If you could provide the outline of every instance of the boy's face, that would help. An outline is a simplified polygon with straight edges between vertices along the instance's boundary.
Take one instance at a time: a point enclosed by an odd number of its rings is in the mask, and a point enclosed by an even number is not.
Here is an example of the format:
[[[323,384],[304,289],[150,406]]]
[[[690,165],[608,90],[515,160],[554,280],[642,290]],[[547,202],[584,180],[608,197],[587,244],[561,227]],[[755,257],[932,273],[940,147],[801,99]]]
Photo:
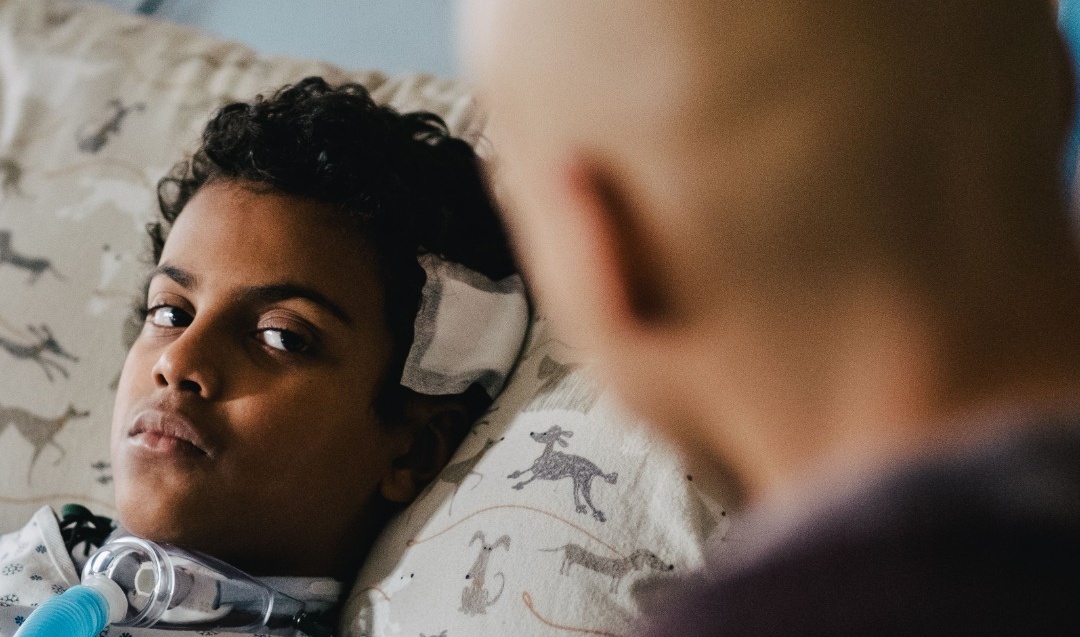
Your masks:
[[[313,575],[371,531],[370,505],[405,444],[399,431],[379,422],[371,406],[391,351],[391,337],[385,325],[383,292],[374,254],[322,204],[295,197],[249,190],[237,184],[213,183],[203,187],[183,209],[169,235],[148,291],[148,317],[123,366],[111,434],[119,522],[138,535],[208,552],[255,573]]]

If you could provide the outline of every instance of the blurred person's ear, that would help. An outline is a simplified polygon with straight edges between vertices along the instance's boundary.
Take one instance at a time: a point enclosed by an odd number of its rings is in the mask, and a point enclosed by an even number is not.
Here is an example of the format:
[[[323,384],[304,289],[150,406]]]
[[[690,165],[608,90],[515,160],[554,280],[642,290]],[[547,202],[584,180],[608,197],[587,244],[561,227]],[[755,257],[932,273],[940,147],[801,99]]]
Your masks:
[[[562,249],[577,267],[561,285],[572,286],[583,308],[580,333],[572,334],[592,355],[598,377],[608,385],[620,403],[640,416],[653,422],[676,423],[688,422],[686,392],[689,386],[682,377],[696,351],[702,351],[697,342],[709,332],[697,329],[697,318],[674,294],[680,246],[664,238],[656,225],[662,214],[634,189],[638,183],[618,173],[617,163],[607,163],[579,153],[564,164],[561,173],[563,184],[557,213],[567,236]]]
[[[591,288],[596,292],[605,327],[620,332],[627,329],[635,331],[648,326],[668,322],[676,312],[664,276],[663,257],[659,243],[649,232],[646,222],[648,218],[641,203],[632,191],[629,180],[622,179],[602,163],[583,158],[570,164],[566,172],[568,211],[580,229],[582,247],[586,252],[585,259],[594,269],[584,276],[594,277],[595,283]]]

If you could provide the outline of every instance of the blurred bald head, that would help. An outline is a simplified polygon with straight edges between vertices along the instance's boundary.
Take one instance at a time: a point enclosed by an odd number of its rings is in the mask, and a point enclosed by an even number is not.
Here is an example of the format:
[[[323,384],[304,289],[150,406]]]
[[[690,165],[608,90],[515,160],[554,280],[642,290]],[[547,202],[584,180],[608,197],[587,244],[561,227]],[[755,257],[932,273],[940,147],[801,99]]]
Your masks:
[[[872,259],[909,270],[925,262],[940,276],[940,250],[996,216],[1006,242],[1033,231],[1028,208],[1057,191],[1056,163],[1069,112],[1069,77],[1049,4],[1017,1],[805,2],[766,0],[750,3],[719,0],[472,0],[467,10],[466,54],[493,108],[510,190],[526,211],[553,204],[561,169],[575,152],[604,161],[641,207],[658,211],[647,230],[658,241],[678,242],[687,263],[719,266],[761,284]],[[674,297],[701,305],[703,276],[715,281],[715,269],[691,268]],[[979,208],[979,219],[964,218],[963,210]]]
[[[831,427],[859,453],[874,446],[870,432],[947,419],[961,399],[990,395],[1004,387],[1045,387],[1079,367],[1080,343],[1065,344],[1080,305],[1080,267],[1062,201],[1058,162],[1071,112],[1072,79],[1050,3],[1015,0],[796,1],[791,0],[463,0],[466,63],[491,113],[498,189],[505,196],[509,227],[542,304],[567,333],[591,350],[624,399],[653,421],[680,429],[679,436],[743,459],[747,472],[770,463],[769,455],[807,456],[827,443],[809,439]]]

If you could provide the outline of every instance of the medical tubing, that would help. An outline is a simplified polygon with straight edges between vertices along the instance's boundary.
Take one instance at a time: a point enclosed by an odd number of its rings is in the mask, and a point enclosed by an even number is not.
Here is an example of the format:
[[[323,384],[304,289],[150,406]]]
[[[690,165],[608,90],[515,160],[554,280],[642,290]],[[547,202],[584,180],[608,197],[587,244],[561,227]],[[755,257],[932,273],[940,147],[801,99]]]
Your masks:
[[[235,632],[293,636],[300,627],[301,620],[307,617],[303,603],[272,588],[224,562],[203,554],[149,541],[119,530],[90,557],[83,569],[84,584],[88,579],[99,577],[109,580],[123,595],[120,600],[122,612],[110,622],[117,626],[194,631],[225,630]]]
[[[108,625],[191,631],[221,630],[292,637],[301,631],[318,637],[326,633],[317,616],[306,612],[303,603],[264,584],[225,563],[208,556],[149,541],[119,531],[90,557],[83,570],[82,583],[44,603],[32,613],[15,633],[15,637],[96,637]]]
[[[116,584],[105,578],[92,578],[87,582],[75,586],[45,602],[31,613],[15,633],[15,637],[53,637],[59,635],[74,637],[95,637],[111,622],[121,617],[126,604],[123,593]],[[120,596],[117,602],[116,593]]]

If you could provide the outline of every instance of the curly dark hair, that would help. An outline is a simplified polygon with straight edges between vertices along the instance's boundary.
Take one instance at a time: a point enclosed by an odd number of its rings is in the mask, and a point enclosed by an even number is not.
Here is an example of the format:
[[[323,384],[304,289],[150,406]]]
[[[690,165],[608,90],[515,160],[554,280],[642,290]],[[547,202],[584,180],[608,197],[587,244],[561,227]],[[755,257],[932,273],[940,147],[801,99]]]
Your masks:
[[[319,77],[310,77],[247,103],[231,103],[221,108],[204,128],[201,147],[159,182],[157,191],[162,220],[148,226],[155,263],[159,261],[169,230],[193,195],[210,182],[235,181],[257,188],[308,198],[335,206],[375,248],[386,293],[386,321],[394,340],[393,354],[374,406],[380,417],[391,422],[400,419],[408,390],[398,383],[413,339],[413,327],[426,277],[417,255],[433,253],[497,280],[514,273],[515,267],[503,228],[486,189],[478,157],[468,143],[451,135],[442,119],[428,112],[403,113],[375,103],[363,85],[345,84],[335,88]],[[490,402],[477,385],[463,397],[472,418]]]

